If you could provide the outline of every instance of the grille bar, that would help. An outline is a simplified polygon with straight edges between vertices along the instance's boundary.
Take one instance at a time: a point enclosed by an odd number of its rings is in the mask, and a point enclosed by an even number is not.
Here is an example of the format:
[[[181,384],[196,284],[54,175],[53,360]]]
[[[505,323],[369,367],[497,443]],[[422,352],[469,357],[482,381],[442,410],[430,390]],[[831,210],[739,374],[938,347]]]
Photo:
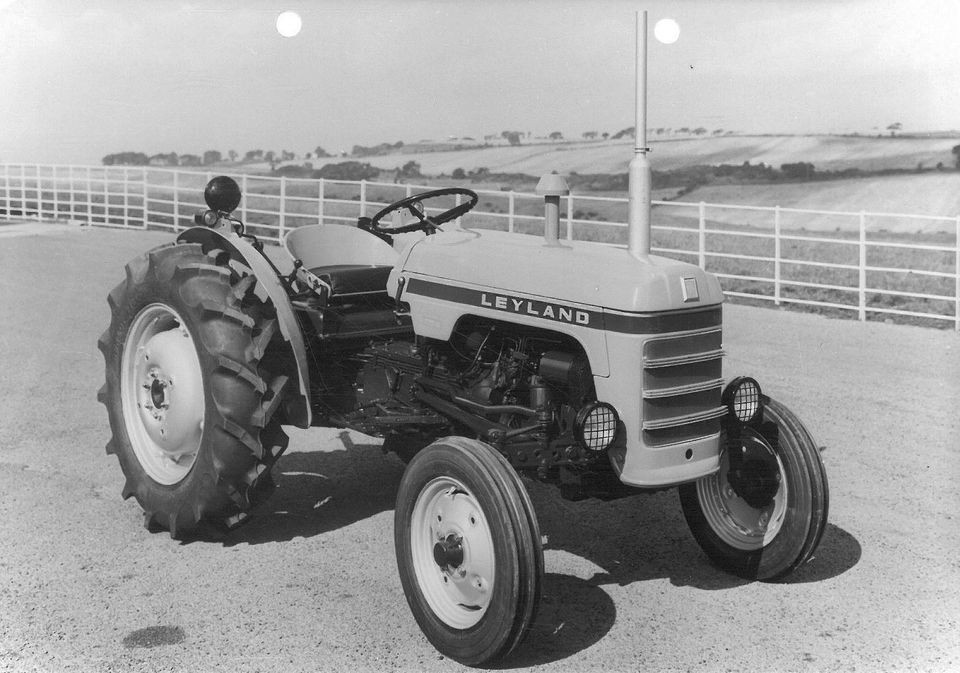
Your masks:
[[[658,430],[668,428],[672,428],[721,418],[727,413],[727,409],[721,406],[706,411],[679,416],[661,420],[656,420],[644,421],[642,426],[644,430]]]
[[[644,357],[644,368],[655,368],[666,367],[685,364],[689,364],[721,358],[726,354],[722,349],[717,349],[705,352],[693,354],[659,358],[652,358]]]
[[[654,399],[684,395],[709,390],[715,388],[721,388],[723,384],[723,378],[718,378],[696,383],[666,388],[645,390],[642,396],[646,399]]]

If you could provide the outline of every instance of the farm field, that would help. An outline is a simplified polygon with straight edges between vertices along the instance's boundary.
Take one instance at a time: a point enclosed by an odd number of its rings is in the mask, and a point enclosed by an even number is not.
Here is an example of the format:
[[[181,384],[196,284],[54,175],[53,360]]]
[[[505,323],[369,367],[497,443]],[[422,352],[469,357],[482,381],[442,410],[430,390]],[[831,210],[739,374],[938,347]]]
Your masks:
[[[651,163],[656,170],[672,170],[700,164],[714,165],[721,164],[763,163],[777,167],[785,163],[812,162],[818,170],[840,170],[851,168],[872,171],[890,168],[913,169],[919,164],[932,169],[940,162],[949,167],[956,163],[950,149],[960,142],[959,132],[955,138],[839,136],[818,135],[804,136],[762,136],[738,135],[704,138],[657,140],[655,136],[649,139]],[[417,152],[365,157],[357,159],[382,169],[400,168],[408,161],[418,162],[423,173],[428,175],[451,174],[457,167],[469,171],[483,166],[494,172],[523,173],[536,176],[552,171],[563,173],[624,173],[632,156],[633,139],[615,141],[550,143],[438,152]],[[340,157],[312,160],[314,168],[346,160]]]

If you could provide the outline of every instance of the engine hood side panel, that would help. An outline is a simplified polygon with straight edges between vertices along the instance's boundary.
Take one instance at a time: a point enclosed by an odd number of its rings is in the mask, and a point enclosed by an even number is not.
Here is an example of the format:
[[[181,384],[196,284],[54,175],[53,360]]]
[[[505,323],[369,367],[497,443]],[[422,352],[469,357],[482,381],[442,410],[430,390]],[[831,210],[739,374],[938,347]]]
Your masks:
[[[724,299],[717,279],[694,265],[656,256],[638,260],[623,249],[588,242],[566,241],[561,245],[549,245],[540,237],[494,231],[465,229],[443,232],[425,239],[410,247],[400,261],[397,271],[486,288],[506,294],[529,296],[625,312],[660,312],[718,304]]]

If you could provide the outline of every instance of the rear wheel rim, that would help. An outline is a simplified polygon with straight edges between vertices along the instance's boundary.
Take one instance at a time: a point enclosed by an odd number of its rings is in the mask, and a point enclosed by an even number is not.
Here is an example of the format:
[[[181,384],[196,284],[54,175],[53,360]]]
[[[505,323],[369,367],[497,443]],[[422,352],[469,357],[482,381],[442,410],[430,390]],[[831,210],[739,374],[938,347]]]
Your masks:
[[[698,481],[696,487],[703,514],[710,527],[725,544],[742,551],[753,551],[761,549],[772,541],[781,530],[785,519],[789,494],[785,470],[780,457],[774,454],[780,478],[779,488],[769,504],[760,508],[753,507],[737,494],[728,481],[729,463],[728,450],[724,450],[720,458],[720,469],[716,473]],[[751,436],[744,436],[743,442],[761,442],[764,440]]]
[[[494,543],[487,520],[476,497],[458,480],[444,476],[433,479],[422,489],[412,510],[410,534],[413,567],[418,584],[431,611],[450,628],[467,629],[477,624],[487,611],[492,596],[496,566]]]
[[[179,313],[166,304],[154,303],[142,308],[131,325],[126,338],[121,363],[121,399],[125,428],[136,458],[147,475],[159,484],[172,485],[179,483],[189,474],[196,460],[201,442],[204,420],[204,399],[202,370],[193,337]]]

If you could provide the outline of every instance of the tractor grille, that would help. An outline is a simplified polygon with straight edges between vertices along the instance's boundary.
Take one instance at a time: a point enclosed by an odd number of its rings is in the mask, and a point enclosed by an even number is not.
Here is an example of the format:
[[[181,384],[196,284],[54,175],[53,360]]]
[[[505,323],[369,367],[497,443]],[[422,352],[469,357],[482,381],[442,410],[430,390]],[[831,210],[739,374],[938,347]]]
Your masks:
[[[720,429],[720,419],[727,411],[721,406],[722,378],[722,329],[718,310],[716,325],[696,330],[654,337],[643,344],[643,394],[642,425],[644,442],[647,446],[658,447],[686,442],[716,434]]]

